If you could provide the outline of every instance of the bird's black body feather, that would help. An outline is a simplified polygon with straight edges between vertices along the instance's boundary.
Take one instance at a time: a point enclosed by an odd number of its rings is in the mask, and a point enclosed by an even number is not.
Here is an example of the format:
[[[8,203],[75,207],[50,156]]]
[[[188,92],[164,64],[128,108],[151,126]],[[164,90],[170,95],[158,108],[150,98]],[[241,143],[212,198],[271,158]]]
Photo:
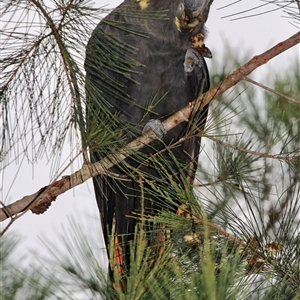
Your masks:
[[[205,12],[205,20],[194,30],[183,28],[180,32],[175,21],[178,14],[178,6],[182,1],[176,0],[160,1],[156,0],[142,1],[127,0],[100,22],[94,31],[87,46],[85,66],[87,74],[87,130],[92,131],[103,118],[110,121],[99,127],[118,136],[112,146],[106,146],[100,143],[96,146],[90,145],[92,163],[98,161],[140,135],[143,127],[150,119],[158,119],[162,121],[184,107],[202,93],[209,89],[209,75],[204,59],[201,65],[195,67],[192,72],[186,73],[183,66],[186,52],[191,46],[190,37],[197,32],[202,32],[209,11]],[[151,193],[147,180],[160,182],[164,180],[161,170],[158,171],[149,156],[161,151],[162,157],[170,161],[168,168],[174,166],[173,175],[178,184],[182,184],[177,164],[171,161],[173,155],[182,165],[184,174],[193,178],[196,170],[201,138],[196,134],[204,127],[208,107],[195,114],[190,122],[183,122],[167,133],[162,142],[157,141],[143,148],[141,157],[134,155],[123,163],[110,169],[111,175],[99,175],[93,179],[97,202],[100,212],[105,242],[109,248],[109,235],[122,236],[119,240],[125,243],[122,250],[124,267],[129,267],[128,243],[133,237],[137,220],[127,216],[141,209],[141,181],[146,188],[143,197],[145,210],[154,213],[162,207],[175,211],[176,207],[168,206],[163,199]],[[199,126],[192,136],[184,140],[169,151],[160,150],[186,136],[194,122]]]

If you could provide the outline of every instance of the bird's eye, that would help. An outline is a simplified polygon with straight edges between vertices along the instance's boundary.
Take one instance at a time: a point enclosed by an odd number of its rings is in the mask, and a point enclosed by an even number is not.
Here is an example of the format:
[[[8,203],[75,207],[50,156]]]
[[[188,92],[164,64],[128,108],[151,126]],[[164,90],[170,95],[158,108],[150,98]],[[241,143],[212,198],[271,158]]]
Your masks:
[[[178,6],[177,11],[177,16],[180,17],[183,15],[181,14],[185,14],[184,8],[184,4],[182,3],[181,2]]]

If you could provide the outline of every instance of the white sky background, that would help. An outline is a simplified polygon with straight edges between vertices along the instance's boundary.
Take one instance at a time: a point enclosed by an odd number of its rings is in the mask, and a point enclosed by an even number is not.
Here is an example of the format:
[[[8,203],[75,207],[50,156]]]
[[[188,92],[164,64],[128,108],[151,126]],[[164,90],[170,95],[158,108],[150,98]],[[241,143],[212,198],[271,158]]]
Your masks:
[[[264,3],[258,0],[243,1],[225,9],[218,10],[218,8],[232,2],[228,0],[216,0],[211,9],[209,19],[207,23],[208,35],[206,44],[212,52],[214,57],[221,61],[224,49],[223,40],[229,41],[233,49],[254,54],[259,54],[267,50],[272,46],[296,33],[300,29],[290,24],[286,14],[281,10],[257,16],[233,21],[229,18],[221,18],[232,13],[237,13]],[[69,228],[68,217],[72,217],[79,222],[88,234],[96,235],[100,240],[100,222],[98,222],[98,210],[94,196],[91,181],[82,185],[60,196],[43,215],[37,216],[29,212],[13,224],[9,231],[19,233],[22,238],[22,242],[18,247],[15,253],[15,259],[36,252],[45,255],[46,251],[38,237],[46,238],[56,244],[61,244],[58,237],[62,232],[62,223],[65,228]],[[5,203],[10,203],[37,191],[42,187],[49,184],[50,165],[46,165],[45,161],[40,161],[36,166],[26,165],[26,162],[21,165],[11,165],[5,172],[5,178],[1,179],[3,186],[1,197]],[[254,72],[255,77],[259,76],[261,84],[268,83],[268,75],[267,70],[279,70],[289,64],[297,55],[300,60],[300,52],[299,45],[274,59]],[[277,7],[269,5],[259,10],[236,16],[240,17],[270,10]],[[122,1],[111,1],[109,6],[114,7]],[[97,1],[98,8],[107,2]],[[79,163],[74,165],[72,172],[80,167]],[[65,174],[70,174],[72,170],[68,170]],[[17,178],[13,178],[18,171]],[[99,248],[103,246],[99,241]]]

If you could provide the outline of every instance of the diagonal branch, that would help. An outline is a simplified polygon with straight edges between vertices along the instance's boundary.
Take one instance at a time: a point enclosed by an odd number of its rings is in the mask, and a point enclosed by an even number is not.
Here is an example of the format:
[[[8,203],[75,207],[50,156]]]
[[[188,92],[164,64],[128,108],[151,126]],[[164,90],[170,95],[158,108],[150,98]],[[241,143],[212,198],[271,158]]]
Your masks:
[[[44,187],[37,192],[31,195],[25,196],[21,199],[0,209],[0,222],[9,218],[13,220],[19,214],[29,210],[36,214],[40,214],[47,210],[53,200],[54,202],[58,196],[93,177],[99,174],[106,174],[111,167],[127,158],[133,151],[137,151],[157,138],[155,134],[151,131],[133,141],[116,153],[114,153],[99,161],[93,164],[84,164],[81,169],[70,175],[65,176],[49,185]],[[167,132],[182,122],[186,121],[190,116],[194,108],[201,109],[206,105],[214,98],[220,95],[250,74],[253,70],[266,63],[271,59],[290,48],[300,43],[300,31],[286,40],[278,44],[267,51],[259,55],[254,57],[248,62],[236,70],[217,86],[206,93],[200,96],[194,101],[184,108],[173,115],[163,122],[164,127]]]

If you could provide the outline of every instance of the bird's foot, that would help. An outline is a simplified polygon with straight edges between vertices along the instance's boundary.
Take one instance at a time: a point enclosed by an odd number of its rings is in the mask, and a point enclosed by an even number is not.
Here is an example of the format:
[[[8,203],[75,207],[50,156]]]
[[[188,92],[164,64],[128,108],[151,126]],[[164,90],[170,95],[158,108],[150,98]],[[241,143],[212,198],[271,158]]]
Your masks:
[[[167,133],[161,121],[156,119],[151,119],[151,120],[147,122],[142,131],[142,132],[144,135],[147,131],[152,130],[159,138],[163,138]]]
[[[191,48],[186,51],[184,63],[184,68],[185,72],[189,73],[193,71],[196,66],[201,67],[203,67],[204,63],[204,60],[202,56],[199,52],[199,51],[193,48]]]

